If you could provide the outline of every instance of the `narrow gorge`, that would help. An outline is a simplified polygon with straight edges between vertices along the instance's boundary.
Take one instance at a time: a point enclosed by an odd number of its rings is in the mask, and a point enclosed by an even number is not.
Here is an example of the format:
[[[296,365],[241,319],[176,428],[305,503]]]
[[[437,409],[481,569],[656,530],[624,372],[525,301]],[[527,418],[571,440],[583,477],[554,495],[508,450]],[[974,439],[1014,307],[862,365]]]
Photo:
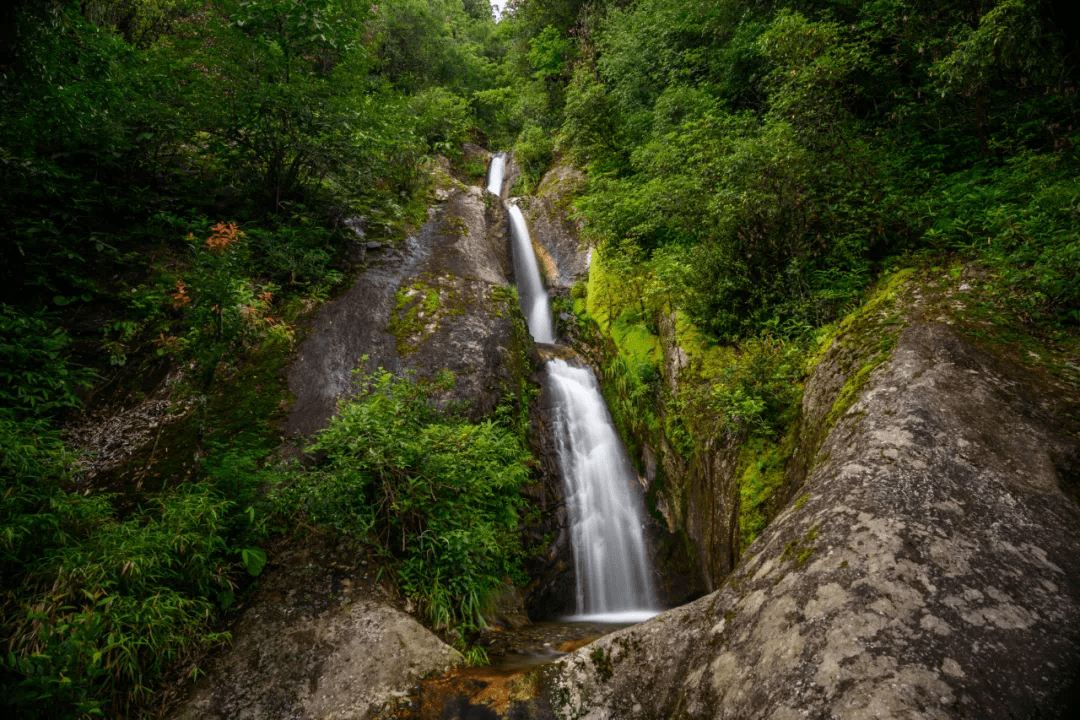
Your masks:
[[[0,712],[21,720],[331,720],[859,720],[872,719],[1068,720],[1080,713],[1080,9],[1065,0],[381,0],[14,0],[0,9]]]

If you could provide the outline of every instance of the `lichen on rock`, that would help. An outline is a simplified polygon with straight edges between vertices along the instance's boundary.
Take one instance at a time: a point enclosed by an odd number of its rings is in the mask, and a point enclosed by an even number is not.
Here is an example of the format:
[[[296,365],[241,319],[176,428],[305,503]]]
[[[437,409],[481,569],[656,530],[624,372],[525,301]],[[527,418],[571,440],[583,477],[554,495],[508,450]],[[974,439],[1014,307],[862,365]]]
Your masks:
[[[1042,375],[984,350],[945,324],[913,322],[901,331],[893,349],[860,383],[856,398],[835,421],[799,495],[751,546],[728,581],[714,594],[596,642],[612,654],[614,675],[602,678],[580,652],[548,671],[548,697],[557,711],[573,717],[1064,717],[1072,705],[1080,656],[1080,510],[1059,488],[1079,440],[1070,428],[1068,393]],[[827,415],[842,394],[845,378],[826,379],[848,349],[861,346],[847,361],[847,374],[858,374],[878,348],[837,338],[807,385],[808,416]]]

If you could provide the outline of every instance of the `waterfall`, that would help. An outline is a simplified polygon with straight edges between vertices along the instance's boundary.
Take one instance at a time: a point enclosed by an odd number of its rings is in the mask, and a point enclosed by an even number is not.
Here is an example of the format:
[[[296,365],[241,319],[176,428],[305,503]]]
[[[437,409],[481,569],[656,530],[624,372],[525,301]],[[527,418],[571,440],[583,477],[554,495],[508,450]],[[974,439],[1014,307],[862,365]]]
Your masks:
[[[587,368],[575,367],[560,359],[548,360],[546,370],[552,401],[556,450],[564,484],[571,525],[571,542],[576,574],[576,614],[569,619],[619,623],[641,622],[659,612],[644,540],[641,503],[634,487],[638,479],[627,457],[593,373]],[[555,343],[548,295],[543,285],[526,221],[517,205],[509,205],[514,262],[519,299],[534,341],[541,343]],[[504,159],[500,153],[491,163],[489,191],[500,192]]]
[[[510,205],[509,209],[513,247],[513,260],[520,302],[523,311],[526,317],[531,335],[536,342],[549,344],[554,342],[554,334],[548,295],[542,282],[527,225],[520,209],[515,205]]]
[[[504,174],[505,160],[504,154],[500,152],[495,155],[491,162],[489,170],[489,180],[487,190],[496,195],[501,195]]]
[[[571,540],[576,573],[577,618],[615,622],[637,622],[655,615],[658,611],[642,530],[642,514],[639,500],[632,486],[638,482],[618,436],[594,375],[588,368],[575,367],[560,359],[548,360],[546,369],[553,402],[557,456],[563,477],[571,523]]]

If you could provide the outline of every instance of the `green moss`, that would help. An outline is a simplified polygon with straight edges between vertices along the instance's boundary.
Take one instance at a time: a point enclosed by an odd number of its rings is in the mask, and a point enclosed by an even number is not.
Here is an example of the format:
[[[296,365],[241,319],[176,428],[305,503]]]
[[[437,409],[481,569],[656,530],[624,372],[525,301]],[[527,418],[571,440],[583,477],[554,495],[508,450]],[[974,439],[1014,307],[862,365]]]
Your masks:
[[[786,461],[791,454],[791,442],[787,440],[777,443],[764,438],[751,438],[741,449],[738,468],[740,505],[739,522],[740,550],[747,548],[761,533],[777,512],[775,495],[783,486]]]
[[[850,345],[854,340],[858,344],[863,344],[867,341],[882,340],[881,331],[885,330],[895,338],[904,324],[898,309],[898,302],[916,272],[916,268],[904,268],[882,278],[864,303],[837,323],[823,327],[816,335],[817,350],[808,359],[808,369],[813,369],[830,351],[836,341],[843,339]]]
[[[437,330],[443,320],[465,314],[465,302],[453,285],[453,280],[449,276],[440,278],[426,273],[422,279],[415,281],[406,288],[402,288],[395,293],[395,306],[391,312],[387,329],[396,339],[396,348],[399,354],[406,355],[413,353]]]
[[[593,252],[590,264],[585,296],[586,300],[586,311],[598,324],[602,333],[606,335],[610,334],[610,317],[612,313],[612,302],[610,290],[610,280],[606,275],[601,251],[597,250]]]
[[[469,184],[476,185],[482,184],[487,175],[487,164],[477,156],[467,157],[462,156],[455,164],[455,169]]]
[[[865,303],[819,337],[819,348],[807,364],[812,368],[832,352],[837,342],[844,346],[834,353],[842,371],[848,374],[847,379],[821,427],[814,432],[821,439],[857,401],[871,375],[890,355],[905,324],[900,301],[904,292],[909,288],[916,272],[916,268],[904,268],[882,279]]]
[[[433,314],[439,309],[441,305],[438,291],[432,288],[428,288],[424,295],[423,305],[426,312]]]
[[[796,568],[802,568],[817,549],[813,544],[817,537],[818,533],[818,526],[813,526],[804,537],[791,540],[785,547],[780,559],[781,562],[789,558],[794,559]]]
[[[872,357],[865,363],[847,380],[825,419],[825,428],[832,428],[840,417],[844,415],[859,398],[866,383],[872,373],[887,357],[887,352],[880,352]]]
[[[610,653],[606,652],[603,648],[597,647],[590,653],[590,657],[596,670],[597,677],[603,682],[610,680],[613,675],[614,671]]]
[[[469,232],[468,226],[462,218],[455,216],[448,216],[443,220],[449,234],[459,237],[467,236]]]
[[[1007,356],[1026,365],[1040,368],[1067,383],[1080,387],[1080,335],[1073,326],[1057,325],[1036,321],[1037,311],[1030,307],[1031,299],[1015,289],[1007,278],[983,266],[954,264],[945,277],[922,270],[925,316],[946,319],[955,328],[993,354]]]
[[[659,338],[641,325],[631,324],[618,321],[611,326],[612,336],[616,343],[621,354],[635,367],[645,364],[657,365],[662,357],[662,353]]]

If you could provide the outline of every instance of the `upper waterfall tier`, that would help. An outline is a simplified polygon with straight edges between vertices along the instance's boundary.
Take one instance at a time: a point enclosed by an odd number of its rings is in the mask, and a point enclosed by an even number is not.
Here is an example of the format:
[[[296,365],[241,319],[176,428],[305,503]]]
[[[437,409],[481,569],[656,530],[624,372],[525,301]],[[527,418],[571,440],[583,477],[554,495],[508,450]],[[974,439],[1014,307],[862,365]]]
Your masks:
[[[502,153],[497,153],[493,158],[490,165],[487,189],[488,191],[497,195],[501,195],[504,176],[505,162],[505,155]]]
[[[549,304],[549,298],[542,281],[528,228],[520,209],[515,205],[510,205],[511,231],[513,243],[513,261],[521,307],[526,317],[531,335],[536,342],[554,344],[553,324]]]

